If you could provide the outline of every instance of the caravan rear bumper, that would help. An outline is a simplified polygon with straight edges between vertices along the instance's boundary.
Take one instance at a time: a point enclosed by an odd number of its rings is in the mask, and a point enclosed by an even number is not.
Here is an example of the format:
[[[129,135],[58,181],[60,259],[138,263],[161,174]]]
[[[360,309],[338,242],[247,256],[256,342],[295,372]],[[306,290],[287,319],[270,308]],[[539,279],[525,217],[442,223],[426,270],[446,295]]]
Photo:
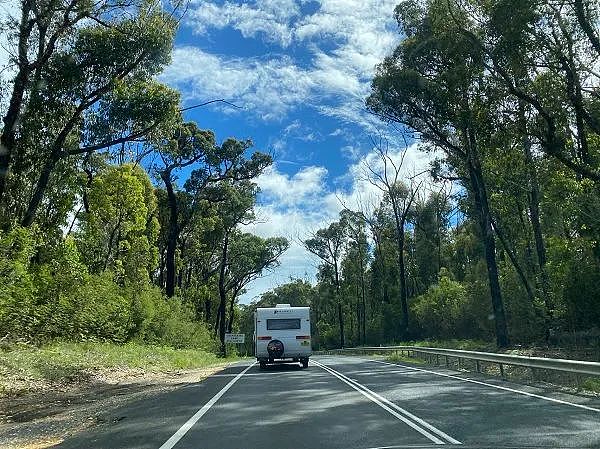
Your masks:
[[[309,358],[313,354],[309,353],[305,353],[303,354],[289,355],[285,354],[284,357],[279,358],[261,357],[257,357],[257,362],[270,363],[296,363]]]

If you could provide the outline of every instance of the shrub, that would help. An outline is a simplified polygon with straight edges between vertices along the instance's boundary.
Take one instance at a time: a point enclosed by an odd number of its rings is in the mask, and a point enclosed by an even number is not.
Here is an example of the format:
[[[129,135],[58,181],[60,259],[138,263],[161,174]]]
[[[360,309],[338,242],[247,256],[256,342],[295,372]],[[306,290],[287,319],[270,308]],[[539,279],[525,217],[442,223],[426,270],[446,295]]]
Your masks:
[[[431,338],[454,338],[458,337],[469,338],[479,337],[484,338],[488,336],[488,300],[479,296],[485,296],[480,289],[486,286],[471,284],[465,285],[451,279],[442,272],[439,282],[428,289],[426,293],[418,297],[411,305],[412,312],[418,331],[422,337]]]
[[[115,272],[106,271],[96,274],[89,274],[72,239],[60,239],[56,242],[41,244],[42,240],[36,230],[17,228],[7,233],[0,233],[0,336],[10,341],[24,341],[40,344],[57,339],[75,341],[93,341],[123,343],[131,340],[176,348],[201,348],[207,350],[215,350],[215,340],[205,325],[194,320],[194,312],[177,298],[166,299],[159,289],[146,282],[122,286],[115,282]]]

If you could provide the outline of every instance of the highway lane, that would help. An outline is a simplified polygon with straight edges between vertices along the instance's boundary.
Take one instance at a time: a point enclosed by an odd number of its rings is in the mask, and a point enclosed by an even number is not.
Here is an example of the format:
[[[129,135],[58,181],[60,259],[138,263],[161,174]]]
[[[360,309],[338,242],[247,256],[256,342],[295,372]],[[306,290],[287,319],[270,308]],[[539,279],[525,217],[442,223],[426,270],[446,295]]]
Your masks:
[[[294,365],[277,366],[261,372],[257,365],[237,364],[199,383],[184,386],[176,390],[131,404],[112,413],[116,418],[107,417],[108,424],[77,434],[58,447],[65,448],[151,448],[155,449],[244,448],[345,448],[422,447],[462,443],[466,446],[495,447],[503,446],[600,447],[600,403],[571,396],[558,396],[532,388],[479,376],[475,382],[464,381],[464,375],[448,370],[414,366],[388,364],[357,357],[322,356],[313,358],[308,369],[302,370]],[[560,403],[501,389],[508,388],[564,401]],[[584,409],[576,405],[587,401]]]

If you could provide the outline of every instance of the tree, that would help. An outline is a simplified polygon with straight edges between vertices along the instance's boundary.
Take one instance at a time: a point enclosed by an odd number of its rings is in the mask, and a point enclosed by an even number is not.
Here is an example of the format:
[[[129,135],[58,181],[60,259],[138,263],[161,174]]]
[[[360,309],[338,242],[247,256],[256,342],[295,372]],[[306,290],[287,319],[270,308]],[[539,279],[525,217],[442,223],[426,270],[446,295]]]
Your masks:
[[[234,304],[239,295],[249,283],[263,276],[264,272],[279,266],[279,259],[289,246],[288,240],[281,237],[274,237],[265,239],[249,233],[237,233],[232,236],[229,250],[226,271],[227,280],[225,288],[230,296],[230,309],[227,327],[228,332],[232,332],[234,317]]]
[[[221,201],[224,195],[214,187],[224,180],[241,181],[251,179],[259,175],[271,162],[270,156],[256,151],[247,161],[244,154],[252,145],[252,141],[239,141],[235,139],[228,139],[220,146],[216,144],[214,134],[210,131],[200,130],[195,123],[189,122],[178,127],[170,138],[160,144],[158,148],[163,165],[157,169],[166,189],[169,214],[165,259],[166,271],[165,289],[168,297],[172,297],[175,292],[176,276],[175,255],[179,236],[190,223],[203,200],[214,201]],[[189,166],[195,167],[184,186],[186,192],[176,192],[176,171]],[[184,203],[186,208],[182,210]]]
[[[445,151],[448,156],[447,161],[464,174],[477,218],[485,251],[490,291],[496,326],[497,345],[501,347],[508,346],[509,339],[496,262],[496,249],[486,184],[481,165],[481,152],[485,148],[486,136],[494,132],[488,126],[494,121],[489,119],[490,105],[497,98],[488,96],[481,81],[486,76],[481,49],[473,46],[470,38],[455,34],[456,30],[451,24],[456,20],[455,7],[442,1],[433,1],[425,8],[412,0],[400,4],[395,10],[399,25],[407,37],[383,63],[378,66],[377,73],[372,85],[372,92],[367,102],[369,109],[386,120],[401,123],[420,133],[422,139],[429,144]]]
[[[153,80],[169,60],[176,23],[173,17],[163,11],[160,4],[146,1],[126,4],[103,2],[92,4],[75,0],[70,2],[54,1],[40,5],[23,1],[21,8],[21,20],[14,37],[18,51],[15,59],[16,73],[0,139],[3,149],[0,155],[0,203],[5,213],[5,227],[18,220],[25,226],[31,225],[52,181],[52,177],[58,169],[63,170],[76,166],[81,155],[108,148],[143,137],[175,117],[179,100],[177,93]],[[27,203],[26,208],[15,208],[15,203]],[[22,211],[22,215],[14,216],[14,210]],[[126,9],[129,14],[118,14]],[[22,198],[24,192],[32,193]]]
[[[361,341],[361,331],[362,333],[362,343],[366,344],[366,271],[369,260],[368,249],[368,245],[366,233],[366,222],[362,214],[345,209],[340,212],[340,222],[346,231],[349,239],[349,243],[348,252],[345,257],[342,266],[346,261],[346,269],[342,268],[345,280],[349,280],[353,277],[358,277],[357,308],[357,331],[359,345]]]
[[[80,222],[80,229],[77,233],[79,248],[84,261],[92,273],[99,273],[109,270],[115,273],[116,278],[120,283],[135,286],[147,284],[157,262],[157,254],[155,243],[158,233],[157,206],[153,187],[145,171],[141,168],[132,164],[109,167],[94,179],[89,193],[90,211],[84,214]]]
[[[409,214],[420,185],[411,178],[409,186],[402,182],[400,176],[406,150],[402,155],[399,161],[395,162],[389,153],[387,148],[376,146],[378,154],[380,167],[375,167],[371,164],[364,162],[369,182],[380,190],[383,194],[382,208],[389,204],[393,216],[395,227],[395,234],[398,256],[400,304],[402,309],[401,331],[405,336],[408,331],[409,317],[407,298],[407,283],[405,257],[405,228]]]
[[[414,227],[414,242],[415,288],[417,294],[421,294],[431,285],[437,282],[440,270],[446,265],[443,249],[445,243],[447,243],[450,208],[449,199],[449,193],[443,187],[438,190],[431,190],[428,196],[419,198],[415,202],[414,213],[411,219]]]
[[[343,225],[339,222],[333,222],[326,228],[320,229],[313,233],[312,237],[307,239],[302,242],[305,248],[320,259],[322,263],[331,268],[335,290],[335,300],[337,304],[337,313],[338,319],[340,348],[344,347],[345,340],[344,329],[344,320],[342,300],[340,293],[340,266],[342,254],[346,241]]]

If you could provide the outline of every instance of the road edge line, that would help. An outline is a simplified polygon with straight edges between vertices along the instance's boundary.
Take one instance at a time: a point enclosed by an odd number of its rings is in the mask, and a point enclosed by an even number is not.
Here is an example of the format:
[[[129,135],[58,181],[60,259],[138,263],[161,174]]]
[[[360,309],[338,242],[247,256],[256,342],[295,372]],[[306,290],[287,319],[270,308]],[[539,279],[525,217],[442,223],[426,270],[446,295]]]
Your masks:
[[[172,449],[177,443],[191,428],[236,382],[249,370],[257,363],[254,362],[241,372],[233,379],[228,383],[217,393],[201,408],[180,427],[172,436],[159,447],[159,449]]]
[[[544,396],[533,393],[493,384],[469,378],[465,378],[449,374],[441,373],[434,371],[413,367],[405,365],[377,360],[368,359],[357,357],[358,359],[366,361],[405,368],[415,371],[418,371],[458,380],[490,387],[510,392],[519,394],[544,400],[564,405],[567,405],[595,412],[600,413],[600,409],[584,405]]]

